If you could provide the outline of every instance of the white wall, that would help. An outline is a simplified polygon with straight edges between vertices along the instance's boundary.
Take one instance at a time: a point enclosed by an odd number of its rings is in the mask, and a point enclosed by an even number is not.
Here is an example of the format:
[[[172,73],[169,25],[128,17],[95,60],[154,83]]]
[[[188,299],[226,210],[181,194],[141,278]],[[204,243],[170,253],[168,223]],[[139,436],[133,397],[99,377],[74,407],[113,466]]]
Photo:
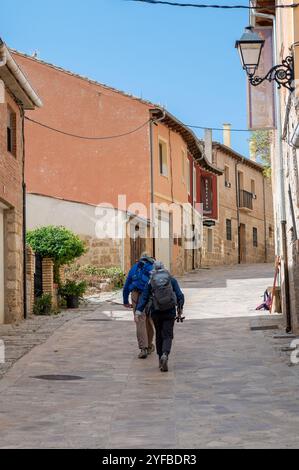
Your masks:
[[[124,270],[124,241],[126,217],[125,213],[111,207],[95,206],[37,195],[31,194],[27,194],[26,200],[27,230],[32,230],[44,226],[52,225],[65,227],[82,237],[87,237],[91,240],[102,240],[106,239],[115,240],[115,248],[119,249],[119,256]],[[100,251],[96,247],[95,251]],[[97,256],[101,256],[98,252]]]
[[[71,202],[53,198],[30,194],[27,194],[27,229],[30,230],[43,226],[52,225],[64,226],[78,234],[80,234],[95,237],[96,224],[98,220],[95,212],[96,208],[90,205]]]
[[[0,207],[0,324],[4,323],[4,226],[3,215],[3,211]]]

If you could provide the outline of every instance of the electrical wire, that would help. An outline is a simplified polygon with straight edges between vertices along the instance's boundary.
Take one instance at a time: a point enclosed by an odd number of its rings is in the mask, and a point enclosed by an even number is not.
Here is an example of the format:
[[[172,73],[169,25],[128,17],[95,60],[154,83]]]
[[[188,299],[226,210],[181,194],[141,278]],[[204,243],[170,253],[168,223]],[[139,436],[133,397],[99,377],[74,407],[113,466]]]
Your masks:
[[[124,136],[130,135],[137,132],[147,125],[151,120],[151,118],[138,127],[128,132],[116,135],[108,136],[95,137],[83,136],[76,134],[71,133],[55,128],[25,116],[26,120],[47,129],[67,136],[84,140],[109,140],[117,138],[126,137]],[[200,126],[198,125],[182,124],[185,126],[191,128],[198,129],[202,130],[209,129],[213,131],[225,131],[225,129],[217,127]],[[229,130],[232,132],[250,132],[252,130],[244,129],[233,128]]]
[[[194,125],[185,124],[186,127],[198,129],[204,130],[207,129],[214,131],[225,131],[225,129],[217,127],[200,126]],[[248,129],[244,129],[230,128],[232,129],[227,129],[227,131],[234,132],[250,132],[252,131]]]
[[[26,116],[25,119],[33,123],[50,130],[67,136],[85,140],[109,140],[117,138],[120,138],[134,133],[140,130],[147,125],[150,121],[151,120],[148,120],[138,127],[130,131],[121,134],[108,136],[94,137],[83,136],[66,132],[50,126],[40,122],[32,119]]]
[[[237,5],[221,5],[213,4],[215,5],[201,4],[183,3],[170,1],[160,0],[124,0],[127,1],[146,3],[156,5],[163,5],[181,7],[205,8],[216,9],[232,9],[261,10],[267,8],[279,9],[288,8],[297,8],[299,5],[299,3],[295,3],[287,5],[283,4],[279,4],[275,5],[269,3],[262,6]]]

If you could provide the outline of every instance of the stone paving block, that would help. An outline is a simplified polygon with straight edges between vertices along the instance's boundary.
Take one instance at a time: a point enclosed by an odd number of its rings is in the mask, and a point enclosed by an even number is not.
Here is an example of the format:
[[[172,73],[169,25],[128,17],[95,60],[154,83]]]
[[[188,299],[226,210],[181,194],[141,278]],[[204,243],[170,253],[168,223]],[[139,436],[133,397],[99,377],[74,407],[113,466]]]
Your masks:
[[[85,322],[86,319],[111,318],[112,304],[98,304],[90,310],[87,305],[83,313],[68,321],[51,319],[50,323],[39,319],[22,330],[19,342],[14,340],[21,327],[5,329],[5,336],[11,339],[11,347],[21,354],[27,337],[30,348],[34,343],[34,331],[46,342],[37,346],[15,364],[0,381],[0,448],[101,448],[105,449],[156,448],[298,448],[299,409],[298,405],[299,369],[287,367],[288,355],[278,350],[286,342],[273,339],[273,331],[250,331],[251,324],[264,324],[275,319],[254,310],[264,289],[272,279],[274,267],[266,265],[201,270],[180,280],[187,296],[186,311],[187,321],[175,327],[175,340],[168,374],[160,374],[155,354],[144,361],[137,360],[138,349],[136,343],[134,322],[116,305],[118,319],[107,322]],[[47,374],[61,374],[82,376],[83,380],[76,382],[53,382],[31,378]],[[281,333],[281,318],[275,317]],[[243,293],[241,308],[239,300],[240,289]]]

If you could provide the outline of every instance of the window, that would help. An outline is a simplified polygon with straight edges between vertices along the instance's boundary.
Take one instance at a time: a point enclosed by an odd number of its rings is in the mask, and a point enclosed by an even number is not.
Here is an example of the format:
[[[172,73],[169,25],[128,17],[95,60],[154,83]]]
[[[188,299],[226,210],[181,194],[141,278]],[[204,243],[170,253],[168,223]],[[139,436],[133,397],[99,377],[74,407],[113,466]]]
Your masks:
[[[239,190],[243,190],[244,188],[244,176],[243,172],[239,171],[238,174],[238,186]]]
[[[193,172],[193,200],[195,204],[197,200],[197,191],[196,176],[197,176],[196,173],[196,169],[194,165]]]
[[[228,241],[232,241],[232,221],[230,219],[226,219],[226,237]]]
[[[273,237],[273,230],[272,226],[269,226],[269,239],[272,239]]]
[[[231,188],[229,187],[231,187],[230,178],[230,171],[229,166],[225,165],[224,171],[225,183],[225,187]]]
[[[207,238],[208,242],[207,245],[207,249],[209,253],[213,252],[213,229],[208,228],[207,233]]]
[[[256,191],[255,180],[253,179],[251,179],[251,192],[254,198],[255,200],[256,198]]]
[[[8,106],[7,113],[7,151],[16,156],[16,115]]]
[[[181,161],[182,169],[181,167],[182,175],[182,182],[185,183],[186,173],[186,154],[184,150],[182,150],[181,157]]]
[[[258,233],[257,228],[254,227],[253,230],[253,245],[254,247],[258,247]]]
[[[190,196],[191,192],[191,183],[190,185],[191,181],[191,162],[188,158],[188,165],[187,169],[188,167],[187,176],[187,187],[188,193]]]
[[[167,156],[167,144],[164,142],[163,141],[159,141],[159,162],[160,174],[164,176],[168,176]]]

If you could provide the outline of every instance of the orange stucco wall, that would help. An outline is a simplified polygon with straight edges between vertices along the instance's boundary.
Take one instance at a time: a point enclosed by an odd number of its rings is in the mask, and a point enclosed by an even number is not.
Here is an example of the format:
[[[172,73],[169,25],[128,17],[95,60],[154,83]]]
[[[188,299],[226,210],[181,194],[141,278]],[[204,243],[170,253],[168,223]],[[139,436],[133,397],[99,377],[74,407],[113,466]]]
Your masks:
[[[187,147],[185,142],[179,134],[170,130],[170,129],[161,123],[154,127],[154,163],[154,176],[155,198],[155,202],[162,202],[164,201],[186,203],[188,202],[187,179]],[[160,174],[159,159],[158,150],[159,152],[159,139],[167,144],[167,159],[168,175],[164,176]],[[184,150],[186,155],[185,168],[185,178],[183,178],[182,163],[182,151]]]
[[[126,194],[128,205],[136,201],[148,205],[150,201],[150,179],[149,124],[137,132],[125,137],[107,140],[88,141],[62,135],[26,121],[26,147],[27,151],[26,178],[28,192],[41,194],[63,199],[97,205],[104,202],[117,206],[118,194]],[[38,121],[73,134],[88,136],[109,136],[124,133],[138,127],[149,119],[149,106],[103,86],[98,85],[30,58],[15,53],[14,57],[44,102],[43,108],[27,115]]]

